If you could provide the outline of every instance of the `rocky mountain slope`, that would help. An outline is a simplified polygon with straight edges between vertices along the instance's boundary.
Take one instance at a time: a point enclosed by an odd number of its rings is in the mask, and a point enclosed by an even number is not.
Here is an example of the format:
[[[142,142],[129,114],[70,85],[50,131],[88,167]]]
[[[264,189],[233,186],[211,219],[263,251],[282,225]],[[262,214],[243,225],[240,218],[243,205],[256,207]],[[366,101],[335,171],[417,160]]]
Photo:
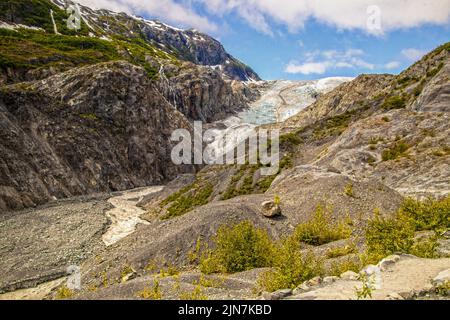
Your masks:
[[[155,22],[102,10],[96,11],[82,6],[82,29],[77,31],[67,29],[65,8],[70,2],[40,0],[30,1],[11,0],[0,3],[0,74],[1,142],[0,209],[19,209],[44,203],[51,200],[95,192],[106,192],[136,188],[170,181],[180,173],[193,172],[194,167],[177,167],[170,165],[170,137],[173,130],[181,128],[190,129],[192,120],[207,122],[219,120],[244,108],[257,95],[250,84],[235,80],[259,79],[256,74],[246,73],[247,67],[229,55],[217,41],[193,31],[183,31]],[[221,63],[229,67],[210,67]]]
[[[282,157],[281,170],[277,175],[266,177],[259,175],[261,166],[207,166],[197,174],[183,175],[163,187],[117,194],[114,199],[124,199],[128,201],[105,201],[109,197],[55,202],[44,208],[6,215],[0,218],[0,226],[8,230],[0,241],[3,259],[0,269],[7,274],[0,286],[1,298],[39,297],[44,298],[105,299],[283,299],[358,299],[372,292],[375,299],[425,299],[445,298],[449,278],[444,274],[449,268],[448,200],[430,205],[432,211],[428,211],[426,202],[419,205],[404,200],[406,195],[440,197],[449,192],[448,131],[444,124],[448,122],[448,83],[450,51],[446,45],[437,49],[399,76],[362,76],[320,97],[317,102],[286,122],[275,125],[284,131],[281,141]],[[261,290],[261,280],[267,272],[284,269],[261,268],[230,274],[202,274],[203,248],[214,248],[217,232],[223,227],[246,221],[263,230],[275,241],[298,233],[299,227],[314,223],[320,225],[299,246],[303,258],[313,254],[323,261],[323,270],[296,281],[284,290],[268,293]],[[27,245],[29,252],[41,252],[38,266],[30,267],[27,256],[20,252],[22,237],[17,236],[25,221],[32,221],[39,216],[50,217],[54,215],[73,224],[88,224],[92,227],[82,236],[77,234],[78,228],[53,228],[53,219],[43,221],[42,236],[30,235]],[[129,235],[107,246],[102,237],[119,228],[112,218],[107,224],[97,215],[83,215],[87,204],[105,212],[145,212]],[[2,94],[23,97],[34,94],[34,89],[60,97],[62,92],[55,85],[67,77],[56,76],[37,82],[7,87],[10,91]],[[390,253],[413,252],[427,259],[403,255],[391,257],[360,271],[365,266],[364,253],[371,244],[377,248],[387,245]],[[398,207],[412,211],[430,223],[438,223],[440,228],[433,230],[426,226],[410,230],[406,221],[395,222]],[[72,292],[64,286],[64,269],[69,262],[82,265],[82,290]],[[315,232],[342,225],[344,221],[352,231],[319,243],[313,241]],[[68,104],[83,108],[83,98],[66,89],[67,98],[57,98],[59,110],[66,110]],[[367,230],[380,224],[381,236],[375,244],[368,242]],[[121,61],[118,66],[106,68],[104,74],[126,67],[138,74],[143,70]],[[372,287],[363,270],[382,279],[382,288]],[[103,109],[99,121],[118,121]],[[182,122],[182,113],[172,108],[171,114]],[[439,220],[431,220],[426,214],[439,214]],[[68,235],[77,237],[77,242],[66,241]],[[55,244],[64,245],[65,251],[55,250]],[[82,171],[96,170],[85,163]],[[72,118],[72,127],[63,127],[68,133],[75,129]],[[291,271],[301,273],[308,264]],[[123,221],[135,221],[135,216],[131,215]],[[138,177],[139,168],[130,167]],[[97,70],[98,65],[82,69]],[[394,244],[385,243],[391,236]],[[48,263],[56,267],[49,272]],[[98,131],[103,127],[90,125]],[[12,241],[20,245],[7,246]],[[85,241],[94,245],[86,248]],[[89,151],[82,157],[89,159]],[[310,260],[310,268],[317,263]],[[93,92],[85,88],[81,92]],[[72,211],[64,210],[69,205]]]
[[[183,167],[171,165],[169,135],[176,127],[190,130],[192,120],[212,121],[222,119],[259,97],[258,85],[229,80],[219,69],[197,64],[208,54],[187,58],[152,41],[126,41],[93,27],[105,12],[85,9],[84,36],[50,35],[53,26],[46,18],[36,22],[14,17],[19,1],[8,1],[7,23],[26,24],[46,30],[23,29],[0,31],[3,78],[0,95],[0,257],[0,299],[24,297],[90,299],[234,299],[345,299],[368,298],[373,290],[375,299],[448,297],[450,242],[450,198],[450,153],[448,121],[450,104],[450,44],[445,44],[399,75],[363,75],[313,99],[318,100],[287,121],[263,126],[282,129],[280,170],[274,176],[262,176],[262,165]],[[68,265],[81,266],[82,287],[73,291],[64,284]],[[113,20],[114,34],[125,33],[141,21],[118,14]],[[43,203],[55,198],[60,199],[35,209],[6,212]],[[110,192],[157,184],[161,186],[108,194]],[[439,198],[417,203],[406,196]],[[369,275],[385,283],[380,289],[373,286]],[[237,259],[224,267],[215,255],[222,259]],[[42,5],[47,12],[48,1],[30,1]],[[290,103],[292,95],[277,97]],[[131,23],[121,29],[122,18]],[[157,22],[140,22],[162,28]],[[21,54],[14,54],[15,48],[23,48]],[[82,197],[61,200],[78,194]],[[51,5],[58,17],[58,7]]]
[[[173,130],[179,128],[190,128],[190,122],[169,103],[148,78],[144,70],[125,62],[114,62],[79,68],[38,81],[3,87],[0,95],[1,123],[1,194],[0,208],[18,209],[42,203],[52,199],[92,193],[128,189],[162,182],[173,178],[186,168],[170,166],[170,136]]]
[[[36,28],[51,33],[57,32],[64,35],[80,35],[103,39],[110,42],[120,40],[140,44],[144,43],[152,46],[181,60],[188,61],[198,65],[210,66],[224,74],[228,79],[245,81],[252,80],[260,80],[259,76],[250,68],[226,52],[221,43],[209,36],[194,30],[181,30],[157,21],[130,16],[124,13],[117,13],[106,10],[94,10],[85,6],[79,5],[81,16],[81,29],[77,31],[68,29],[66,22],[68,16],[66,9],[75,3],[70,0],[33,0],[29,1],[15,0],[5,0],[0,5],[0,22],[12,29],[21,27]],[[54,18],[54,24],[49,11],[51,10]]]

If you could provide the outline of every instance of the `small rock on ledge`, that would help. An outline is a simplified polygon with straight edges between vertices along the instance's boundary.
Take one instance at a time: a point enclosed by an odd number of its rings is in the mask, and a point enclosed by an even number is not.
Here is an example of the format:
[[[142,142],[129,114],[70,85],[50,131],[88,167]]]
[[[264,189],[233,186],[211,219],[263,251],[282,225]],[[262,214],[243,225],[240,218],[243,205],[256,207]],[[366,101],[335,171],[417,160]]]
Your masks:
[[[281,215],[281,209],[279,205],[274,202],[276,201],[266,201],[261,204],[262,208],[263,215],[268,218],[273,218]]]

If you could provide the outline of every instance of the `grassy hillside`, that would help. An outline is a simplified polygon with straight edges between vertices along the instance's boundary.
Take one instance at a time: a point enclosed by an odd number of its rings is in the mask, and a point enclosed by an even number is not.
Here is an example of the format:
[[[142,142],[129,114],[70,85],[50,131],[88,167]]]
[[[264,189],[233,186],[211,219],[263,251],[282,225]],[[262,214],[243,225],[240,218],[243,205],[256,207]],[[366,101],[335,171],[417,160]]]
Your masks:
[[[110,41],[101,39],[83,36],[57,35],[41,31],[22,29],[16,31],[5,29],[0,29],[0,70],[8,68],[26,70],[55,67],[63,70],[78,66],[117,60],[126,60],[136,65],[143,66],[151,77],[156,76],[161,60],[177,64],[177,59],[139,39],[133,39],[129,40],[117,38]]]
[[[55,22],[59,33],[69,35],[73,35],[77,34],[82,35],[88,35],[89,30],[85,23],[82,22],[81,31],[68,30],[66,20],[69,16],[65,11],[47,0],[29,0],[25,1],[21,0],[3,0],[0,4],[0,20],[10,23],[19,24],[41,28],[50,33],[54,32],[53,24],[51,19],[50,10],[52,10]]]

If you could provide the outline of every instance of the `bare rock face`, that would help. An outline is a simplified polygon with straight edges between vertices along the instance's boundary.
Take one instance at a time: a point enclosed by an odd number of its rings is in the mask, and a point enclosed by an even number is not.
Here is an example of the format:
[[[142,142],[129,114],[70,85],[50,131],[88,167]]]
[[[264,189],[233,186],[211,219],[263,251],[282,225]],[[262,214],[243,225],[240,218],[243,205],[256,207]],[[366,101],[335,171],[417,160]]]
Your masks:
[[[449,112],[450,108],[450,83],[448,75],[450,74],[450,61],[448,60],[441,66],[437,66],[435,70],[439,70],[437,74],[424,89],[420,96],[412,107],[416,110],[422,112],[426,111],[431,112]]]
[[[161,77],[157,82],[157,86],[160,92],[166,97],[168,101],[189,119],[198,121],[209,122],[222,119],[231,114],[246,107],[248,99],[246,96],[251,94],[252,90],[246,91],[246,87],[239,86],[230,81],[226,80],[222,77],[221,73],[208,67],[198,66],[191,63],[184,63],[181,67],[171,66],[166,66],[162,68],[160,73]],[[166,74],[172,75],[169,79]]]
[[[150,81],[143,69],[124,62],[101,64],[72,70],[41,81],[6,87],[0,92],[0,208],[5,209],[20,209],[55,199],[96,192],[106,192],[162,183],[193,169],[171,165],[170,154],[172,147],[170,137],[173,129],[184,128],[189,129],[190,125],[186,118],[169,104]]]

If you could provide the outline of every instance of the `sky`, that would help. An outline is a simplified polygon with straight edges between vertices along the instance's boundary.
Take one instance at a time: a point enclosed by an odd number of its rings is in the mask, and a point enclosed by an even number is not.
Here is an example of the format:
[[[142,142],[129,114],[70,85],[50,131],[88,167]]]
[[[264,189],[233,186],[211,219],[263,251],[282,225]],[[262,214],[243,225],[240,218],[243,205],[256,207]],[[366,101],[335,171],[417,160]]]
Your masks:
[[[297,80],[341,76],[353,77],[363,73],[399,73],[427,53],[442,44],[450,41],[450,0],[76,0],[93,8],[104,8],[116,11],[121,11],[151,19],[156,19],[180,28],[193,28],[210,35],[221,41],[228,52],[253,68],[265,80],[284,79]]]

